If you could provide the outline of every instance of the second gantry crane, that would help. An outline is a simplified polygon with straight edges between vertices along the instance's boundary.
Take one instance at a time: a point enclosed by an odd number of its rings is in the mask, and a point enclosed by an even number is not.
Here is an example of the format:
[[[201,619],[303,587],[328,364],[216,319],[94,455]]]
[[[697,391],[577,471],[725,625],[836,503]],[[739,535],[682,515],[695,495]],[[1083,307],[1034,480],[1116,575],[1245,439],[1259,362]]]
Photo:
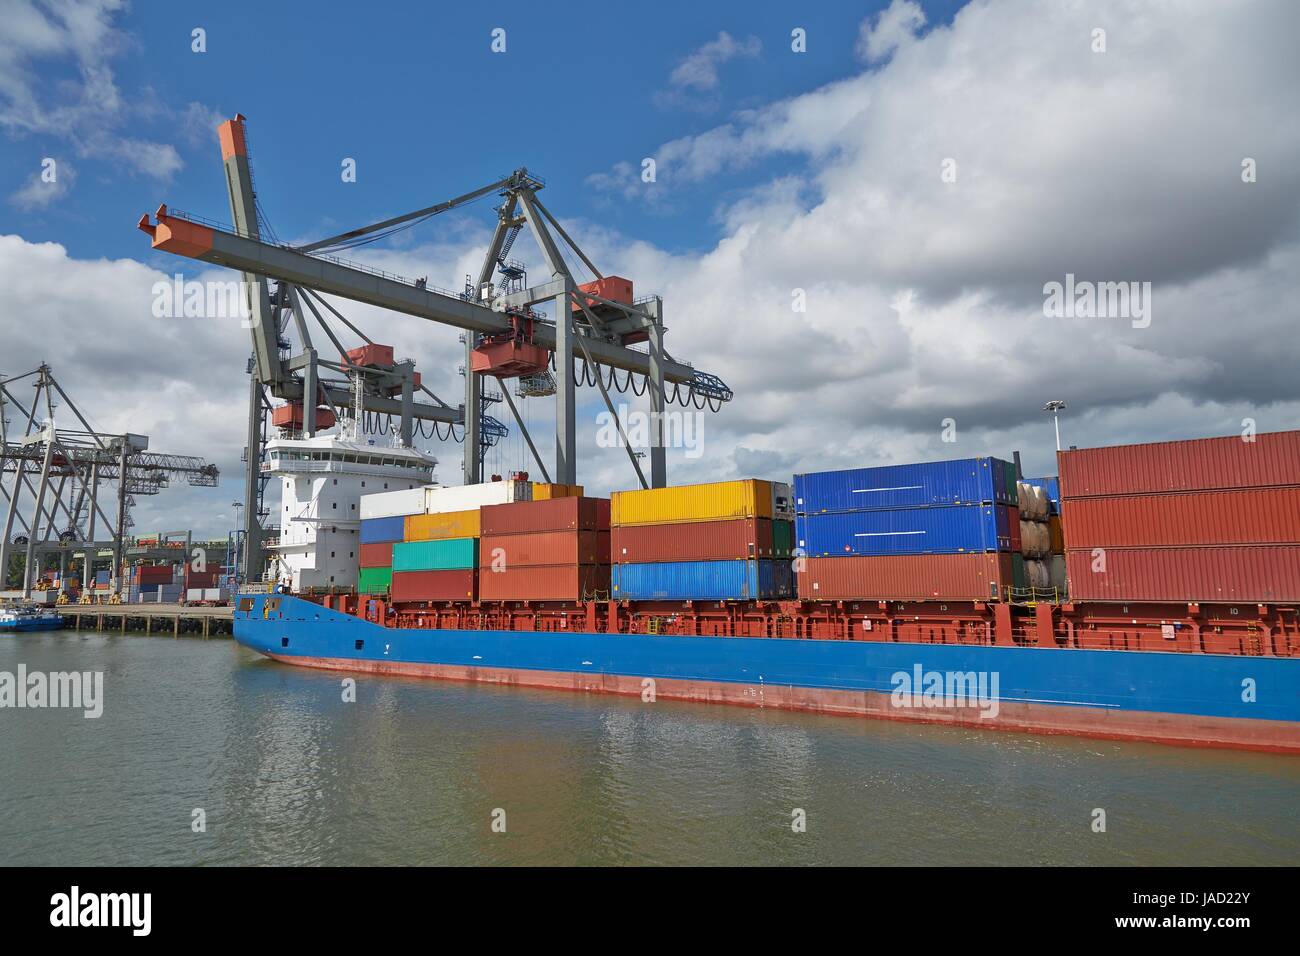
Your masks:
[[[324,326],[321,307],[347,322],[322,296],[326,293],[464,330],[465,401],[453,408],[420,384],[412,365],[372,360],[366,368],[365,410],[400,417],[400,439],[409,445],[416,419],[464,427],[464,483],[481,481],[482,377],[538,379],[553,368],[556,407],[554,474],[549,474],[507,388],[501,392],[542,473],[558,483],[577,484],[576,385],[594,383],[615,421],[619,421],[608,392],[625,372],[622,388],[650,394],[650,477],[647,483],[635,453],[623,442],[642,485],[666,485],[663,419],[668,402],[716,409],[733,394],[721,379],[673,358],[664,347],[663,301],[658,295],[633,300],[630,281],[601,273],[536,195],[546,184],[524,167],[461,196],[311,243],[292,246],[263,238],[249,157],[244,116],[238,115],[218,127],[234,225],[224,226],[163,206],[138,221],[156,249],[242,271],[248,289],[255,364],[255,391],[260,381],[276,396],[301,405],[303,430],[315,431],[318,405],[346,407],[349,389],[322,380],[322,368],[345,372],[362,364],[358,350],[341,350],[342,364],[325,363],[307,341],[301,355],[285,355],[281,331],[290,316],[305,336],[304,304]],[[400,229],[492,194],[499,196],[495,227],[476,281],[459,294],[335,258],[333,254],[385,238]],[[524,227],[532,234],[550,277],[534,286],[524,285],[522,268],[507,256]],[[262,405],[250,402],[248,502],[255,502],[258,463],[253,452]],[[255,507],[245,508],[247,574],[255,576],[260,533]],[[597,280],[581,285],[575,280],[562,248],[568,248]],[[436,403],[414,403],[416,389],[428,394]],[[554,305],[550,318],[532,309],[545,302]],[[644,379],[644,389],[633,386],[632,378]]]

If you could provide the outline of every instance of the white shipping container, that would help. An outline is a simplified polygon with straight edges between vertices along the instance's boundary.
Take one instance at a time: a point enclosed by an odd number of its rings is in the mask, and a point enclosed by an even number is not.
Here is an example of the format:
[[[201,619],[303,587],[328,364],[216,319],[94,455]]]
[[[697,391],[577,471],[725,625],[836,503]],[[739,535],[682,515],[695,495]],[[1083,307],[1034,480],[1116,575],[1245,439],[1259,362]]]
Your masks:
[[[186,594],[186,600],[191,602],[204,600],[204,595],[205,589],[201,588],[188,588]]]
[[[438,514],[476,509],[484,506],[532,500],[532,483],[525,481],[499,481],[470,485],[437,487],[429,486],[423,489],[424,498],[423,509],[425,514]]]
[[[789,483],[770,481],[772,493],[772,515],[774,519],[794,520],[795,512],[793,486]]]
[[[362,520],[378,518],[405,516],[424,513],[426,488],[421,487],[410,489],[385,492],[361,496],[359,513]]]
[[[209,601],[219,601],[222,597],[222,592],[220,588],[212,588],[204,589],[204,600]]]

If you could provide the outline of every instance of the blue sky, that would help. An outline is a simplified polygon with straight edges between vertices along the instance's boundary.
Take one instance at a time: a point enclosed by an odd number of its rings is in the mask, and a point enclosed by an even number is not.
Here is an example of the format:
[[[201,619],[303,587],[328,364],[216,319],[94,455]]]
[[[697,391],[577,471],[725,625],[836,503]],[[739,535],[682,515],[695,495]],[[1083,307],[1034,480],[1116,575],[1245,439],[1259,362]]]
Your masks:
[[[662,3],[640,6],[596,2],[495,4],[489,13],[470,4],[318,2],[310,5],[275,3],[249,5],[141,2],[116,19],[127,46],[111,65],[127,110],[119,134],[174,145],[183,166],[169,182],[125,169],[115,160],[69,157],[77,171],[73,202],[27,212],[0,205],[0,231],[15,231],[34,241],[59,241],[76,257],[148,256],[134,221],[164,198],[179,208],[225,221],[229,216],[214,132],[205,137],[204,113],[182,118],[189,103],[222,115],[246,114],[263,207],[281,238],[318,236],[449,198],[523,164],[546,178],[548,206],[567,216],[586,217],[671,250],[708,247],[718,236],[712,205],[791,165],[781,155],[679,194],[670,209],[593,191],[586,178],[623,160],[637,163],[662,143],[707,130],[738,111],[812,89],[853,71],[858,22],[884,4]],[[680,61],[724,31],[740,41],[756,39],[762,50],[718,64],[717,90],[686,89],[675,95],[669,76]],[[35,134],[8,139],[0,163],[4,182],[21,182],[46,156],[67,157],[71,145],[61,136]],[[74,63],[37,58],[42,88],[77,79]],[[808,53],[790,53],[790,32],[796,25],[808,31]],[[344,156],[358,160],[357,183],[342,184],[338,170]],[[206,29],[207,53],[191,52],[191,30]],[[506,53],[491,52],[491,30],[506,29]],[[949,4],[928,5],[931,22],[950,20]]]

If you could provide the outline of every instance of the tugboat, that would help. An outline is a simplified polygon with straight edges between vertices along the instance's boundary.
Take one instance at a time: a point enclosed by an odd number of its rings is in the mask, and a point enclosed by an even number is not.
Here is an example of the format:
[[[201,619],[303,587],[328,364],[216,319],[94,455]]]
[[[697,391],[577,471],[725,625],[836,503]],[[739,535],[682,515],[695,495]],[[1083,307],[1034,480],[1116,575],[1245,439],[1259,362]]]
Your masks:
[[[0,632],[7,632],[51,630],[59,630],[65,626],[63,616],[50,608],[31,605],[0,606]]]

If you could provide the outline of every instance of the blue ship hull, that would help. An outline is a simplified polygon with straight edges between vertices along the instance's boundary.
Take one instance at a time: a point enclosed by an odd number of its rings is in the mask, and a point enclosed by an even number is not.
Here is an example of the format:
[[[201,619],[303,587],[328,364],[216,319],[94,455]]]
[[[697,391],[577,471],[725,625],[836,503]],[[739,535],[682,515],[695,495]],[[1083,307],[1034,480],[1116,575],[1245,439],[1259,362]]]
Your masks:
[[[281,662],[332,669],[633,695],[646,699],[695,700],[1013,730],[1300,753],[1300,660],[1201,654],[879,642],[520,631],[388,628],[296,598],[258,595],[249,609],[234,611],[234,636],[243,645]]]
[[[28,621],[8,622],[0,621],[0,633],[10,633],[53,630],[62,630],[65,626],[64,622],[60,619],[41,619]]]

